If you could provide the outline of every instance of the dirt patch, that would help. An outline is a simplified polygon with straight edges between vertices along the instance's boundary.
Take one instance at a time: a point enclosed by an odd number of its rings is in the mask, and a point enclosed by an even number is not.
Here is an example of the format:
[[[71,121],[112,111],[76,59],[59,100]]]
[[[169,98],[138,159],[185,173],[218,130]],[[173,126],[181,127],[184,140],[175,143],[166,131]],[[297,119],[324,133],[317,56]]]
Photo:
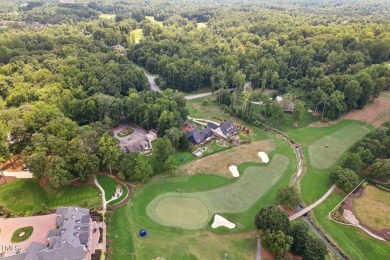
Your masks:
[[[387,241],[390,241],[390,229],[383,229],[378,231],[377,230],[376,234],[382,237]]]
[[[195,125],[191,124],[187,122],[185,122],[181,127],[181,128],[184,132],[188,132],[193,130],[195,129]]]
[[[265,259],[274,259],[274,255],[268,251],[268,250],[263,247],[262,248],[262,258]]]
[[[16,178],[17,177],[11,176],[4,176],[6,177],[0,176],[0,186],[5,185],[3,184],[9,183],[15,180]]]
[[[346,198],[348,199],[344,199],[346,200],[344,201],[342,206],[344,210],[348,210],[352,211],[353,207],[353,202],[351,198]]]
[[[16,155],[12,157],[10,157],[12,158],[7,160],[2,164],[1,164],[0,168],[4,171],[12,172],[16,172],[23,171],[23,165],[24,163],[22,159],[21,155]]]
[[[361,110],[355,110],[348,113],[341,118],[342,119],[352,119],[362,121],[367,123],[376,124],[376,122],[382,121],[383,117],[384,116],[389,118],[390,114],[386,115],[386,114],[390,112],[390,98],[385,96],[386,95],[381,95],[381,96],[375,99],[373,103],[366,106]]]
[[[95,185],[93,178],[89,179],[88,181],[84,182],[80,181],[80,179],[77,179],[73,180],[71,184],[75,186],[93,185]]]
[[[232,176],[229,170],[229,166],[234,165],[240,166],[239,165],[245,162],[260,162],[258,155],[258,151],[264,151],[268,153],[275,149],[275,143],[271,140],[267,140],[258,142],[247,145],[243,145],[226,150],[203,158],[189,163],[185,165],[178,170],[179,174],[184,175],[209,174],[213,174],[226,177],[232,177]]]
[[[296,213],[295,211],[291,209],[286,207],[287,206],[279,205],[278,206],[279,208],[287,213],[289,217]]]

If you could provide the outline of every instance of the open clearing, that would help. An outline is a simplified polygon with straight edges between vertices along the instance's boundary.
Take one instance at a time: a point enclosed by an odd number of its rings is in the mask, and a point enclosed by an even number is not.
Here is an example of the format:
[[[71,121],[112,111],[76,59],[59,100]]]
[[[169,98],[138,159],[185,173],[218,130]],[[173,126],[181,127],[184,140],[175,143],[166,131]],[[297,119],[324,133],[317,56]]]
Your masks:
[[[114,14],[102,14],[104,13],[100,14],[99,18],[102,19],[113,19],[117,16]]]
[[[390,96],[386,95],[389,93],[383,93],[380,97],[376,98],[373,103],[366,106],[361,110],[355,110],[348,113],[341,119],[350,119],[359,120],[373,125],[376,127],[378,127],[386,121],[390,120]]]
[[[153,23],[159,24],[159,25],[163,26],[163,22],[161,21],[154,20],[156,19],[152,16],[145,16],[145,19],[148,20],[149,20]]]
[[[210,220],[212,215],[216,213],[235,213],[245,211],[255,203],[271,187],[276,183],[287,170],[289,163],[289,158],[283,155],[277,154],[273,156],[270,164],[264,167],[258,166],[253,166],[247,167],[240,178],[235,182],[230,185],[207,191],[190,193],[180,193],[174,192],[162,194],[158,196],[147,206],[147,215],[156,222],[163,225],[188,229],[198,229],[206,225]],[[190,216],[184,212],[188,212],[188,205],[185,205],[189,198],[195,198],[202,202],[208,209],[208,214],[207,218]],[[199,214],[203,217],[204,211],[202,203],[191,203],[197,207],[194,214]],[[163,219],[160,215],[161,203],[166,207],[173,209],[168,212],[169,214],[165,214]],[[167,205],[167,198],[174,202],[177,205]],[[187,218],[193,219],[193,222],[188,222]]]
[[[266,140],[246,145],[242,145],[214,154],[208,156],[188,163],[181,167],[178,171],[180,175],[212,174],[227,177],[233,177],[229,170],[229,166],[234,165],[239,165],[245,162],[262,162],[257,153],[264,150],[267,154],[275,149],[275,143],[271,140]]]
[[[354,199],[353,211],[359,222],[377,231],[385,228],[390,229],[390,193],[379,189],[373,186],[369,185],[364,189],[363,195],[359,197]]]
[[[309,159],[311,164],[315,167],[319,169],[325,169],[331,167],[340,157],[348,148],[360,139],[370,131],[366,127],[351,125],[347,125],[342,128],[335,131],[324,137],[310,144],[308,149],[309,153]]]
[[[136,29],[132,31],[131,32],[130,34],[132,38],[134,34],[134,41],[135,43],[139,43],[139,42],[143,37],[143,33],[142,29]]]

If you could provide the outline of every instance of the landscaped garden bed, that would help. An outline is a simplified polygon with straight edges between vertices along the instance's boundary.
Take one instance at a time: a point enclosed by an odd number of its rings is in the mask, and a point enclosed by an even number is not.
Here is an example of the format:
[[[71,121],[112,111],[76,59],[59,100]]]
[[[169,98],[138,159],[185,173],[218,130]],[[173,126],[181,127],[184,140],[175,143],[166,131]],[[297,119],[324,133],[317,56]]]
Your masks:
[[[134,129],[133,129],[129,127],[126,127],[124,128],[118,133],[117,134],[118,137],[124,137],[130,135],[134,132]]]
[[[11,240],[12,243],[16,243],[24,241],[28,239],[31,235],[33,231],[33,227],[31,226],[27,226],[17,229],[13,234]]]
[[[92,255],[91,253],[91,260],[99,260],[101,259],[102,251],[101,249],[97,249]]]

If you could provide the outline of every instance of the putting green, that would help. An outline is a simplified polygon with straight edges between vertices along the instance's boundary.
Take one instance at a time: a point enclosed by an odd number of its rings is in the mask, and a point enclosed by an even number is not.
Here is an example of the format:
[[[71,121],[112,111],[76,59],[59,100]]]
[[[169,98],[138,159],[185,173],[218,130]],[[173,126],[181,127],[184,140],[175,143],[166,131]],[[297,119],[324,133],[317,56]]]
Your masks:
[[[208,222],[208,216],[209,218],[208,210],[204,203],[197,198],[183,197],[179,197],[169,196],[161,199],[158,203],[155,208],[155,212],[158,218],[165,223],[169,223],[171,225],[179,227],[193,227],[195,223],[203,224]]]
[[[187,193],[183,193],[171,192],[159,195],[149,203],[146,210],[149,217],[154,221],[162,225],[187,229],[198,229],[204,227],[215,213],[238,213],[246,210],[259,200],[286,172],[290,161],[289,158],[283,155],[278,154],[274,155],[270,163],[266,165],[252,166],[246,168],[241,177],[232,184],[215,189],[201,192]]]
[[[322,169],[326,169],[332,166],[348,148],[367,134],[369,131],[366,127],[355,125],[346,125],[338,130],[316,141],[309,145],[308,149],[310,162],[315,168]]]

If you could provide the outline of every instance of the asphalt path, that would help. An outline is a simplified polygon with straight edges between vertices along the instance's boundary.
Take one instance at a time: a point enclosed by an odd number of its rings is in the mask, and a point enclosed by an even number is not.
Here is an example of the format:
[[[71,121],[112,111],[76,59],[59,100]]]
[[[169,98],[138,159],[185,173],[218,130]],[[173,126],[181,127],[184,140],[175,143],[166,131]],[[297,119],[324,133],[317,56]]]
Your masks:
[[[150,75],[150,74],[145,71],[144,72],[144,73],[148,80],[150,85],[150,89],[153,91],[157,92],[162,93],[161,89],[159,87],[155,82],[155,76]]]

